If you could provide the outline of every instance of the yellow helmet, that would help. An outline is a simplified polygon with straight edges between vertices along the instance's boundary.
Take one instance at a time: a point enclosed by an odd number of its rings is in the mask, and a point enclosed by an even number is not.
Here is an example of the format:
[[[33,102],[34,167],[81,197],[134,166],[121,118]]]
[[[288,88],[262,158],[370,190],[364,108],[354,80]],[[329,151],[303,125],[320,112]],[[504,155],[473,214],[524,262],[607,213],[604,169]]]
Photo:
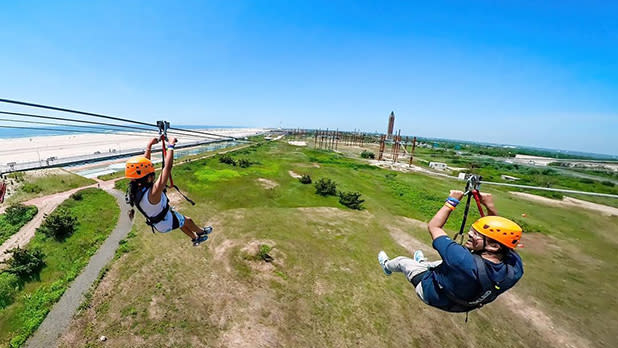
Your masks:
[[[131,179],[139,179],[144,177],[150,174],[156,172],[152,161],[142,156],[136,156],[131,158],[126,162],[125,169],[125,177]]]
[[[473,229],[483,235],[494,240],[507,247],[512,249],[516,247],[517,243],[520,241],[522,234],[522,228],[517,223],[505,218],[497,216],[487,216],[482,217],[472,224]]]

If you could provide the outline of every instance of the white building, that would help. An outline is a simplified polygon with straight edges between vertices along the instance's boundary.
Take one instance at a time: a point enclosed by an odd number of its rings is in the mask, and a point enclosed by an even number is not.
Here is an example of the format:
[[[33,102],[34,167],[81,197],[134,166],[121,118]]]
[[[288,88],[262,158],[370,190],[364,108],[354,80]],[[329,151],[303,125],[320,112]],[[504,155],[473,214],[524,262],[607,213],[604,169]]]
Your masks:
[[[447,165],[446,163],[438,162],[430,162],[429,165],[430,168],[438,170],[445,170],[447,169]]]

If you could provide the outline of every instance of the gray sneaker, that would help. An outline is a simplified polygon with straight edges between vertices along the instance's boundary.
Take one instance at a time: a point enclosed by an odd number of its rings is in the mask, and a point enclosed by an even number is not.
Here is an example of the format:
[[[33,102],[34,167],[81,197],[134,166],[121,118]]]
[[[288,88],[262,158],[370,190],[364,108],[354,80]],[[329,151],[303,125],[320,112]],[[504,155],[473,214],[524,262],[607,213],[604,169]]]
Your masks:
[[[383,270],[386,275],[391,275],[392,273],[386,266],[386,262],[390,261],[389,260],[387,255],[384,251],[380,251],[378,254],[378,260]]]

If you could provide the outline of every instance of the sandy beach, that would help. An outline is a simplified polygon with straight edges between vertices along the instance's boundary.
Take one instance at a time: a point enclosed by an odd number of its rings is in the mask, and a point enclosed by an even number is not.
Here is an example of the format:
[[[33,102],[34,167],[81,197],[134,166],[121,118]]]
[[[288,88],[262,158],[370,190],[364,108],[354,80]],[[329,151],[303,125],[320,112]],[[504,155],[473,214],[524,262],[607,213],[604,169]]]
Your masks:
[[[99,153],[120,153],[143,149],[150,138],[146,133],[131,133],[111,134],[79,134],[44,136],[20,138],[6,138],[0,139],[0,165],[7,165],[12,162],[20,163],[40,161],[44,162],[51,158],[60,159],[70,157],[88,155]],[[264,133],[265,129],[255,128],[236,128],[232,129],[206,129],[202,131],[238,138]],[[186,136],[175,134],[180,145],[207,139],[193,136]],[[157,136],[153,131],[152,137]]]

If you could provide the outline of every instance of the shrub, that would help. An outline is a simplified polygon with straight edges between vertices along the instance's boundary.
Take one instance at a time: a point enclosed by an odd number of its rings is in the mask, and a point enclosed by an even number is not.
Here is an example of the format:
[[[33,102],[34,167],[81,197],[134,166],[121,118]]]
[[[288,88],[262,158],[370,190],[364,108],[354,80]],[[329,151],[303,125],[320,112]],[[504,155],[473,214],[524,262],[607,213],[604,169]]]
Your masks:
[[[8,223],[15,225],[24,225],[27,221],[31,220],[34,215],[38,212],[38,208],[31,206],[27,206],[17,203],[18,204],[13,204],[8,207],[5,211],[5,218]]]
[[[323,196],[333,195],[333,196],[337,194],[336,187],[336,183],[330,179],[321,178],[318,182],[315,183],[316,193],[317,194],[319,194]]]
[[[40,193],[42,190],[42,188],[35,184],[30,183],[26,183],[22,186],[21,190],[28,193]]]
[[[358,210],[362,209],[362,203],[365,201],[362,199],[360,199],[361,194],[358,192],[339,192],[339,202],[343,205],[352,209],[354,209]]]
[[[594,182],[594,180],[587,178],[580,178],[579,182],[580,181],[582,183],[589,184],[593,184]]]
[[[52,237],[58,240],[61,240],[71,235],[76,229],[78,222],[76,217],[72,216],[69,210],[62,208],[55,210],[51,215],[46,215],[43,224],[36,230],[48,237]]]
[[[312,180],[310,176],[308,175],[302,175],[299,179],[299,181],[303,184],[311,184],[312,182]]]
[[[13,303],[15,296],[19,290],[21,285],[19,278],[14,274],[6,272],[0,274],[0,309],[2,309]]]
[[[360,157],[362,158],[371,159],[375,159],[375,155],[374,153],[370,151],[365,150],[361,152]]]
[[[246,168],[250,167],[252,163],[247,159],[240,159],[237,161],[237,165],[242,168]]]
[[[613,182],[609,181],[602,181],[602,185],[609,186],[609,187],[613,187],[616,185]]]
[[[72,193],[71,198],[76,201],[81,201],[83,198],[83,196],[81,192],[77,192],[73,194]]]
[[[257,256],[262,260],[269,262],[273,261],[273,258],[268,254],[272,249],[272,247],[268,245],[264,244],[261,244],[259,247],[258,254]]]
[[[7,272],[13,274],[24,280],[28,279],[38,274],[45,265],[43,259],[45,255],[38,249],[31,251],[27,249],[22,249],[18,247],[4,252],[12,254],[12,258],[5,262],[10,266],[6,271]]]
[[[224,154],[219,157],[219,162],[236,166],[236,162],[231,156],[227,154]]]

